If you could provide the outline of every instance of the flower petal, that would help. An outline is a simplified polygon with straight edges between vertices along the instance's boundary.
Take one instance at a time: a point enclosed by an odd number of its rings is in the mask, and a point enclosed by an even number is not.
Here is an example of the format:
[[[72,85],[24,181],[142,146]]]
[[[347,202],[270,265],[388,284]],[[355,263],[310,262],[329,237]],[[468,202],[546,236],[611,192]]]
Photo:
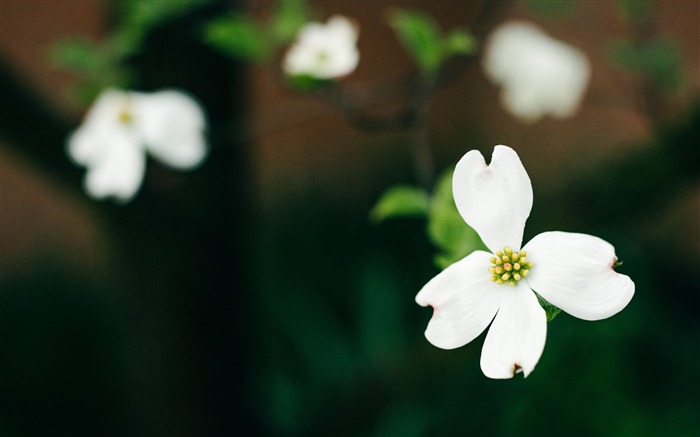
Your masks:
[[[490,254],[483,251],[476,251],[445,269],[425,285],[416,297],[416,302],[422,306],[433,306],[434,312],[425,333],[426,338],[435,346],[445,349],[453,349],[467,344],[483,332],[493,318],[499,307],[505,288],[490,281],[488,271]]]
[[[471,150],[458,163],[453,176],[453,192],[456,205],[463,218],[479,235],[488,248],[493,252],[500,250],[505,246],[509,246],[516,250],[520,249],[525,223],[532,209],[533,195],[530,180],[516,152],[507,146],[495,146],[491,162],[487,167],[483,156],[478,150]]]
[[[539,304],[536,296],[526,285],[521,282],[514,288],[509,287],[501,303],[500,308],[488,332],[483,346],[481,358],[481,367],[483,372],[487,377],[495,379],[503,379],[512,378],[519,370],[523,371],[525,378],[533,371],[543,351],[546,339],[547,322],[545,313]]]
[[[78,165],[89,166],[92,162],[101,160],[105,153],[105,148],[109,148],[112,141],[112,136],[125,134],[126,125],[119,120],[120,112],[129,108],[129,101],[128,93],[113,89],[108,89],[101,93],[88,111],[82,124],[68,139],[67,146],[67,152],[70,158]]]
[[[145,170],[145,155],[143,150],[139,145],[137,139],[123,131],[115,131],[109,138],[109,143],[104,143],[99,159],[95,159],[90,163],[85,180],[85,189],[90,196],[97,199],[102,199],[106,197],[113,197],[120,201],[125,202],[131,200],[141,186],[142,181]]]
[[[190,97],[182,92],[171,90],[167,90],[150,94],[132,93],[134,104],[134,118],[139,130],[143,136],[146,148],[154,157],[163,163],[177,169],[190,169],[200,164],[207,155],[207,145],[204,133],[206,126],[205,116],[199,104]]]
[[[584,234],[561,232],[545,232],[534,237],[524,248],[527,252],[527,259],[534,264],[526,281],[530,287],[550,302],[573,316],[586,320],[598,320],[612,316],[624,308],[630,301],[634,293],[635,285],[629,277],[615,272],[613,266],[616,260],[614,247],[600,238]]]

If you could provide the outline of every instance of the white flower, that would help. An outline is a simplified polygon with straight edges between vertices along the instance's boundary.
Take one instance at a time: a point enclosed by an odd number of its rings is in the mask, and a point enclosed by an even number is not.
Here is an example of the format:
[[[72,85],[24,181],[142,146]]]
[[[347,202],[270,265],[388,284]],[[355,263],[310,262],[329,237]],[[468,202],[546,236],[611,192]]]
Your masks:
[[[176,169],[192,169],[203,161],[208,151],[204,133],[206,122],[202,109],[192,98],[181,92],[173,90],[145,93],[110,89],[103,92],[89,110],[82,125],[68,138],[67,153],[75,163],[87,167],[85,189],[90,196],[97,199],[112,197],[123,203],[131,200],[140,187],[145,172],[146,152],[162,163]]]
[[[347,18],[340,16],[332,16],[326,24],[313,22],[305,24],[300,30],[296,41],[286,54],[283,65],[285,72],[290,75],[307,75],[320,79],[334,79],[348,75],[357,67],[359,60],[359,52],[356,45],[358,34],[356,25]]]
[[[570,117],[576,112],[586,90],[590,76],[590,65],[584,54],[578,49],[563,42],[550,37],[538,28],[528,23],[512,22],[500,26],[491,34],[486,43],[485,55],[482,65],[487,76],[493,82],[502,86],[501,100],[506,109],[525,122],[533,122],[548,114],[557,118]]]
[[[516,153],[506,146],[496,146],[489,166],[479,151],[472,150],[461,159],[454,172],[453,193],[458,210],[466,222],[475,229],[491,252],[476,251],[445,269],[425,285],[415,298],[418,304],[435,308],[425,334],[433,345],[445,349],[460,347],[472,341],[492,323],[482,348],[481,369],[488,378],[512,378],[521,369],[527,377],[538,362],[545,344],[547,323],[545,314],[533,290],[555,306],[576,317],[586,320],[599,320],[616,314],[628,304],[634,293],[634,284],[629,277],[616,273],[613,269],[616,258],[613,246],[599,238],[583,234],[560,232],[545,232],[536,236],[521,249],[524,227],[532,206],[533,196],[530,180]]]

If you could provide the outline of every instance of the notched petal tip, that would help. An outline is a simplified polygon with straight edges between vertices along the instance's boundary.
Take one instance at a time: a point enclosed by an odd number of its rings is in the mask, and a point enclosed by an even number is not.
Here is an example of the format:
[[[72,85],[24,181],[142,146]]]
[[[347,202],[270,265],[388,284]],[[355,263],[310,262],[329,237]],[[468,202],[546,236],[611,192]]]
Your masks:
[[[513,377],[518,373],[523,373],[523,368],[516,362],[515,364],[514,362],[512,373]],[[524,375],[525,378],[528,375]]]
[[[464,155],[457,165],[453,177],[453,194],[456,206],[462,217],[479,235],[484,243],[493,252],[507,245],[519,250],[526,221],[532,206],[532,189],[530,180],[516,152],[508,146],[499,145],[494,148],[490,163],[486,164],[484,157],[479,151],[473,150]]]

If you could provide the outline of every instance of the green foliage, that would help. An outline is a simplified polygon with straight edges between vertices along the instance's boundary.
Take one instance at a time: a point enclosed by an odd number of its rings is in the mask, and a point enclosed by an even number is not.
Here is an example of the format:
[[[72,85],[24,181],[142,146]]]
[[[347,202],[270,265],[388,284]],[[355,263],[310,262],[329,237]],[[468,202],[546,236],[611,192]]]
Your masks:
[[[270,39],[254,20],[248,17],[240,15],[224,17],[211,21],[207,24],[204,31],[204,42],[230,56],[252,61],[260,61],[265,60],[271,55],[273,46]]]
[[[109,87],[124,88],[129,87],[133,82],[135,74],[124,64],[127,58],[136,54],[140,51],[147,36],[156,26],[210,2],[210,0],[181,0],[175,1],[144,0],[140,1],[119,1],[120,22],[111,35],[100,43],[83,38],[71,38],[58,41],[50,48],[50,56],[55,66],[73,73],[79,78],[72,87],[72,93],[78,102],[88,104],[104,89]]]
[[[176,1],[148,0],[132,1],[128,0],[120,2],[122,17],[122,25],[126,27],[131,27],[143,30],[149,30],[166,21],[170,20],[190,11],[195,8],[210,3],[212,0],[180,0]]]
[[[553,320],[559,313],[562,310],[549,302],[537,293],[535,292],[536,296],[541,307],[545,310],[547,321]]]
[[[370,213],[370,218],[375,222],[380,222],[388,218],[403,217],[427,217],[427,223],[426,232],[431,242],[439,249],[439,253],[435,256],[435,262],[438,267],[444,268],[475,250],[485,248],[476,232],[466,224],[456,208],[452,193],[452,177],[453,169],[448,169],[440,178],[431,197],[423,190],[415,187],[402,185],[394,187],[385,192]]]
[[[120,58],[109,44],[100,44],[84,38],[73,38],[60,41],[50,48],[50,56],[53,64],[57,67],[72,72],[79,78],[70,91],[77,101],[83,103],[88,103],[93,100],[100,91],[109,87],[127,87],[133,79],[133,75],[129,69],[120,63]]]
[[[439,179],[431,201],[431,205],[428,217],[428,235],[432,243],[441,250],[435,257],[435,262],[440,268],[444,268],[467,255],[475,250],[485,248],[476,232],[464,222],[455,205],[452,192],[452,179],[453,169],[449,168]]]
[[[616,41],[611,44],[610,53],[615,65],[646,76],[660,91],[672,92],[677,90],[681,84],[681,57],[677,45],[667,39],[661,37],[642,42]]]
[[[278,44],[282,44],[287,43],[293,40],[303,24],[310,20],[311,14],[305,1],[297,0],[282,0],[278,2],[275,12],[271,18],[269,28],[272,36]]]
[[[377,223],[389,218],[410,216],[417,217],[424,216],[428,213],[430,206],[430,200],[429,196],[424,190],[410,186],[400,185],[391,188],[384,193],[371,211],[370,216],[371,220]]]
[[[577,2],[573,0],[526,0],[525,4],[528,9],[534,13],[543,17],[550,18],[563,18],[572,15],[576,8]]]
[[[467,31],[463,29],[454,29],[445,36],[431,17],[421,12],[402,9],[395,9],[389,15],[389,23],[406,50],[411,56],[421,72],[429,76],[435,75],[443,63],[449,58],[455,55],[468,55],[474,53],[476,46],[476,42],[473,36]]]
[[[293,40],[303,24],[309,21],[311,14],[305,1],[297,0],[280,0],[271,16],[266,22],[261,22],[250,16],[243,14],[237,14],[218,18],[208,23],[204,29],[204,41],[208,44],[229,56],[247,61],[260,62],[267,61],[281,45],[286,44]]]
[[[289,86],[297,90],[308,92],[320,90],[333,85],[336,81],[329,79],[322,79],[306,74],[298,74],[296,75],[285,77]]]
[[[119,3],[121,15],[120,25],[115,31],[111,41],[116,52],[125,57],[138,53],[146,37],[154,28],[163,23],[178,17],[197,7],[207,4],[211,0],[183,0],[173,1],[151,0],[143,0],[139,1],[123,1]]]
[[[621,14],[628,22],[638,22],[648,17],[650,13],[650,2],[647,0],[617,0],[617,4]]]

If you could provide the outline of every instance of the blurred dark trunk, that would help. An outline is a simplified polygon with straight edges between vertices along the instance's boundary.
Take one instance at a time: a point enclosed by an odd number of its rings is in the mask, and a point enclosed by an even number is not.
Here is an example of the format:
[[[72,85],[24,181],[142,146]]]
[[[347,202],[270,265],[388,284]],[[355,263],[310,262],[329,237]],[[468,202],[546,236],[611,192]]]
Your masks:
[[[53,395],[52,382],[75,377],[70,384],[76,393],[89,384],[93,394],[99,387],[115,385],[114,392],[100,395],[111,400],[102,405],[93,395],[77,396],[70,403],[36,411],[37,417],[51,413],[67,423],[34,421],[30,427],[39,434],[78,435],[81,429],[90,429],[101,435],[201,435],[212,436],[260,434],[250,401],[253,390],[251,372],[256,354],[251,328],[255,310],[251,307],[247,273],[252,219],[247,156],[243,145],[232,142],[231,120],[240,119],[244,108],[244,69],[210,50],[199,41],[203,23],[230,8],[230,3],[216,2],[154,29],[140,54],[129,61],[140,78],[136,89],[146,91],[176,87],[194,96],[207,112],[212,153],[201,167],[188,173],[169,170],[149,160],[142,190],[129,205],[119,206],[107,201],[90,203],[108,226],[115,275],[107,286],[127,303],[117,311],[128,320],[127,339],[102,338],[99,325],[80,325],[80,336],[93,329],[95,341],[116,356],[113,373],[99,373],[96,381],[81,377],[77,357],[94,355],[93,344],[81,344],[81,352],[60,358],[73,368],[66,374],[41,374],[47,381],[20,380],[9,389],[34,393],[43,398]],[[0,82],[3,110],[0,137],[45,173],[81,191],[84,169],[72,165],[64,151],[65,138],[75,126],[70,126],[37,97],[19,76],[2,64]],[[10,320],[1,339],[16,343],[12,338],[32,323]],[[49,284],[27,305],[34,306],[55,290],[75,288],[76,284]],[[67,318],[81,317],[92,309],[86,306],[78,316],[67,313],[55,322],[60,330]],[[16,418],[2,426],[23,429],[29,422]],[[85,410],[86,417],[76,423],[66,411]],[[124,342],[130,345],[126,356],[117,351]],[[88,296],[92,285],[81,283]],[[53,340],[41,337],[40,344],[48,344]],[[21,371],[8,364],[7,372]],[[32,400],[32,408],[41,400]],[[123,390],[124,398],[116,399]]]
[[[252,389],[251,369],[255,355],[252,331],[254,311],[251,307],[248,280],[249,238],[252,222],[249,193],[250,181],[246,151],[243,145],[232,142],[233,133],[228,131],[232,120],[241,118],[244,107],[244,69],[203,45],[198,39],[206,19],[224,11],[226,5],[218,4],[169,23],[151,34],[142,53],[132,60],[140,78],[139,88],[150,91],[166,88],[182,89],[196,97],[204,107],[210,124],[211,154],[202,167],[188,174],[173,173],[150,161],[144,189],[129,208],[121,210],[130,238],[124,248],[129,254],[138,278],[146,278],[141,284],[144,299],[143,316],[146,321],[152,311],[162,322],[148,325],[155,330],[150,335],[163,341],[162,354],[153,363],[153,372],[163,371],[159,396],[164,396],[160,405],[163,415],[158,431],[165,435],[228,435],[257,434],[250,401]]]

